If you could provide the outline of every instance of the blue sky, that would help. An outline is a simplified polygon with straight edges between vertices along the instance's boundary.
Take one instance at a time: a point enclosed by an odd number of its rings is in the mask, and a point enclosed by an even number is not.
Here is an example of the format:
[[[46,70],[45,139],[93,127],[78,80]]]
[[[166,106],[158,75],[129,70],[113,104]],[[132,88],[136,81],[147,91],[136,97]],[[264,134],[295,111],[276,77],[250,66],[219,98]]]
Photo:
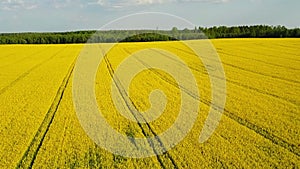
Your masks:
[[[40,32],[51,31],[66,31],[92,29],[98,29],[105,24],[120,17],[139,12],[163,12],[178,16],[186,19],[198,26],[204,26],[225,25],[229,26],[234,25],[251,25],[256,24],[279,25],[284,25],[290,28],[300,27],[300,1],[298,0],[206,0],[109,0],[20,0],[0,0],[0,32],[32,32],[36,31]],[[158,26],[160,16],[153,16],[157,18]],[[151,22],[155,22],[154,18]]]

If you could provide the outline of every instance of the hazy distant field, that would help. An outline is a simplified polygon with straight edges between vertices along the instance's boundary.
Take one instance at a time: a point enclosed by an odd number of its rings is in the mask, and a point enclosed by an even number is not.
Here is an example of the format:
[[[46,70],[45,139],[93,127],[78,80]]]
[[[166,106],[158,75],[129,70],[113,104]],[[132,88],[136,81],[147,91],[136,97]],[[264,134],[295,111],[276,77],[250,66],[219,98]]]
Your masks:
[[[209,140],[203,144],[198,143],[200,133],[209,110],[210,94],[210,82],[207,72],[201,63],[195,62],[195,57],[176,42],[126,43],[118,44],[118,50],[108,54],[99,68],[96,80],[96,93],[98,105],[107,110],[104,115],[109,124],[121,133],[138,137],[150,136],[163,132],[173,123],[178,113],[180,99],[178,86],[173,83],[174,79],[164,72],[158,72],[150,69],[139,74],[130,87],[130,98],[140,111],[149,108],[148,94],[152,90],[158,88],[165,92],[168,102],[163,115],[155,121],[148,124],[139,125],[127,120],[120,115],[115,108],[110,94],[111,76],[120,62],[127,54],[146,46],[147,48],[161,47],[181,56],[191,69],[196,78],[201,96],[200,103],[200,112],[194,127],[184,140],[173,149],[162,155],[143,159],[127,158],[115,155],[99,147],[86,135],[77,118],[72,99],[72,82],[74,65],[83,45],[4,45],[0,47],[0,168],[30,167],[37,168],[166,168],[215,168],[220,167],[237,168],[300,168],[300,39],[221,39],[212,41],[222,61],[227,80],[227,100],[224,114],[217,129]],[[106,44],[99,44],[99,48],[105,48]],[[191,43],[199,43],[198,40]]]

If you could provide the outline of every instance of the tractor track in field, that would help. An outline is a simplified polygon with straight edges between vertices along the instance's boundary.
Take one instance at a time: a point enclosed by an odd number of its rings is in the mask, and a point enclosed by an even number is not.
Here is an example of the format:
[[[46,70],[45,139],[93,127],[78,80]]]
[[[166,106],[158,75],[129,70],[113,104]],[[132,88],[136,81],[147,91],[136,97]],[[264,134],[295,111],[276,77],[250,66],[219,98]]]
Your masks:
[[[300,156],[300,149],[298,146],[288,142],[277,136],[271,133],[265,129],[236,115],[235,114],[237,113],[234,113],[225,108],[224,109],[224,115],[243,126],[253,131],[277,145],[284,148],[297,156]],[[184,92],[191,96],[191,97],[208,106],[213,108],[218,106],[217,105],[213,105],[210,101],[203,99],[201,99],[196,95],[191,92],[183,86],[180,86]],[[154,73],[161,79],[172,85],[177,85],[172,82],[169,81],[162,76],[158,71],[152,69],[148,69]],[[140,62],[146,67],[149,68],[149,65],[138,59],[136,59]]]
[[[264,90],[261,90],[257,88],[243,84],[242,83],[230,80],[227,79],[226,82],[228,82],[239,87],[240,87],[251,90],[264,95],[269,96],[273,98],[277,99],[283,102],[285,102],[291,104],[295,106],[299,106],[300,104],[300,102],[296,100],[288,99],[290,98],[285,98],[281,96],[276,95],[272,93],[268,92]],[[216,78],[218,78],[217,76]]]
[[[44,52],[46,49],[51,48],[49,47],[50,46],[46,47],[41,50],[35,52],[29,55],[25,56],[22,58],[16,61],[15,62],[0,66],[0,68],[6,67],[12,65],[19,63],[28,58],[39,54]],[[12,55],[15,53],[11,54]]]
[[[64,47],[64,48],[60,50],[47,59],[37,64],[36,65],[25,72],[23,73],[14,80],[8,85],[1,89],[0,90],[0,95],[4,93],[10,88],[14,86],[16,84],[21,80],[24,78],[33,71],[40,67],[44,64],[51,60],[56,56],[67,48],[68,47]]]
[[[55,160],[54,164],[59,164],[60,160],[59,162],[60,157],[63,153],[63,149],[66,141],[66,132],[67,128],[70,124],[69,125],[70,119],[68,118],[63,119],[65,120],[64,123],[63,132],[61,132],[61,136],[62,134],[59,147],[57,148],[57,152],[58,152],[55,157]]]
[[[278,48],[276,47],[277,46],[281,47],[284,48],[288,48],[289,50],[293,49],[294,51],[292,52],[294,53],[290,52],[287,52],[287,50],[279,50],[281,51],[285,51],[283,52],[282,53],[291,55],[299,57],[300,56],[299,53],[295,53],[294,52],[296,52],[295,49],[297,49],[298,45],[297,47],[295,46],[291,47],[293,46],[288,46],[280,44],[274,44],[276,45],[275,47],[274,45],[271,49],[270,46],[268,46],[264,44],[263,44],[259,46],[261,46],[261,47],[269,50],[273,50],[274,52],[274,49]],[[289,58],[283,57],[285,59],[291,60],[300,61],[300,59]],[[276,57],[276,56],[269,54],[267,55],[271,57]],[[247,52],[249,52],[248,49]]]
[[[117,77],[114,77],[114,70],[108,59],[106,55],[105,54],[104,59],[108,70],[110,75],[118,90],[123,100],[130,111],[133,112],[129,103],[125,100],[128,100],[125,98],[129,98],[130,101],[133,106],[137,109],[137,107],[133,102],[126,92],[124,90],[122,85]],[[179,168],[172,156],[168,153],[170,152],[166,152],[162,155],[156,155],[156,157],[162,168],[168,168],[169,166],[165,164],[165,161],[163,160],[163,156],[168,159],[170,160],[170,162],[173,166],[173,168]],[[146,130],[150,131],[154,136],[157,136],[157,134],[148,123],[145,123],[145,125],[140,124],[142,123],[137,123],[140,128],[141,129],[144,136],[147,137],[147,135],[149,135]],[[154,143],[149,139],[148,138],[148,143],[155,153],[156,154],[158,154],[157,150],[154,147]],[[166,150],[164,143],[157,137],[155,137],[156,141],[160,144],[160,147],[164,150]],[[133,114],[135,113],[132,113],[132,114],[137,121],[138,118]]]
[[[295,47],[297,46],[291,46],[280,44],[276,43],[278,44],[274,44],[276,45],[284,48],[287,48],[295,50]],[[298,45],[297,47],[299,47]]]
[[[4,58],[12,56],[14,53],[13,51],[12,53],[10,53],[6,55],[0,57],[0,60]]]
[[[300,85],[300,81],[290,79],[277,76],[273,75],[270,75],[263,73],[244,68],[231,64],[224,62],[221,63],[224,65],[226,65],[240,70],[256,74],[271,78],[280,80],[285,81],[291,83],[296,83],[294,84]],[[195,53],[188,51],[178,48],[171,46],[170,47],[181,51],[192,55],[195,55]],[[211,59],[213,61],[217,62],[217,60]],[[204,57],[203,55],[202,57]]]
[[[14,51],[12,52],[11,52],[3,56],[0,56],[0,60],[7,57],[11,56],[15,54],[15,51]]]
[[[252,90],[261,94],[263,94],[272,97],[276,99],[278,99],[284,102],[287,102],[296,106],[299,106],[300,104],[300,102],[296,100],[293,100],[289,98],[284,98],[286,97],[279,96],[270,92],[264,91],[266,90],[261,90],[257,88],[255,88],[251,86],[243,84],[237,81],[226,79],[226,82],[228,82],[237,86],[242,87],[246,89]],[[193,67],[188,67],[191,69],[201,73],[205,75],[208,75],[208,73],[206,72],[200,71],[201,69]],[[166,55],[165,54],[158,51],[156,51],[174,61],[177,63],[182,64],[175,59],[171,58],[170,56]],[[221,78],[214,75],[209,75],[211,76],[215,78],[217,78],[223,80]],[[202,67],[205,69],[203,66]],[[128,50],[127,52],[129,52]]]
[[[268,77],[275,79],[276,79],[284,81],[291,83],[296,83],[294,84],[300,85],[300,81],[290,79],[277,76],[273,75],[270,75],[263,73],[251,70],[252,69],[248,69],[233,65],[234,64],[223,63],[223,64],[237,69],[248,72],[256,74],[263,76]]]
[[[235,113],[231,112],[225,108],[224,111],[224,115],[225,115],[229,118],[235,121],[241,125],[246,127],[260,135],[269,140],[273,143],[282,147],[286,149],[294,154],[298,156],[300,156],[300,149],[298,146],[288,142],[277,136],[276,136],[269,132],[265,129],[254,124],[244,119],[239,117],[240,116],[235,115]],[[182,86],[180,86],[185,93],[186,93],[195,99],[199,100],[201,102],[210,107],[211,106],[211,102],[207,100],[201,99],[195,95],[187,89]],[[161,79],[172,85],[178,85],[171,82],[164,78],[163,77],[160,73],[152,69],[148,69],[154,73]],[[149,68],[151,67],[142,61],[136,58],[136,60],[143,64],[145,67]]]
[[[255,88],[251,86],[243,84],[239,82],[227,79],[226,78],[226,82],[228,82],[234,85],[247,89],[257,92],[261,94],[263,94],[279,100],[283,102],[285,102],[291,104],[295,106],[299,106],[300,104],[300,102],[296,100],[294,100],[280,96],[277,95],[270,92],[264,91],[266,90],[261,90],[257,88]],[[155,50],[152,50],[159,53],[179,64],[182,65],[182,63],[177,61],[177,60],[165,54]],[[189,67],[189,68],[202,74],[208,76],[208,73],[203,71],[201,71],[201,69],[193,67]],[[217,78],[222,80],[224,80],[219,77],[213,75],[209,75],[215,78]],[[131,52],[126,49],[122,49],[129,54]],[[201,67],[204,69],[205,69],[202,65]]]
[[[17,168],[32,168],[32,167],[37,156],[38,152],[41,147],[47,133],[54,119],[56,113],[58,109],[64,95],[65,90],[69,82],[75,66],[76,58],[75,60],[70,67],[67,74],[63,80],[51,105],[44,119],[36,133],[29,146],[23,155],[22,159],[19,162],[16,167]]]
[[[298,68],[294,68],[281,65],[277,64],[264,61],[257,59],[245,57],[241,55],[233,54],[221,51],[218,51],[218,53],[223,54],[229,56],[237,57],[239,58],[243,58],[251,61],[255,61],[268,65],[270,65],[283,68],[293,70],[295,70],[299,71],[300,69]]]
[[[260,53],[252,50],[252,51],[247,50],[246,48],[242,48],[242,49],[240,48],[232,47],[232,49],[240,51],[254,54],[258,55],[262,55],[267,56],[273,58],[278,58],[278,55],[274,55],[265,53]],[[290,58],[284,57],[280,57],[280,59],[291,60],[295,61],[300,62],[300,59]],[[287,52],[283,52],[278,54],[281,55],[283,54],[281,53],[287,54],[299,57],[299,55],[294,53]],[[267,50],[274,50],[272,49],[277,47],[272,47],[271,49],[269,45],[269,47],[264,45],[260,45],[261,47],[266,49]]]

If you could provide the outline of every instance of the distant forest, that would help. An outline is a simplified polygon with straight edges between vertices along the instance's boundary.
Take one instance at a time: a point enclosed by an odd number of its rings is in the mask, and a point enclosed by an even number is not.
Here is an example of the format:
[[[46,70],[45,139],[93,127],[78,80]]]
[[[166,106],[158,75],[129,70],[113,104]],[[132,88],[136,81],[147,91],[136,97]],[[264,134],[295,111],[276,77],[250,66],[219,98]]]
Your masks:
[[[197,27],[193,29],[186,29],[180,30],[175,27],[171,30],[114,30],[92,31],[60,32],[62,33],[0,33],[0,44],[60,44],[83,43],[98,43],[127,42],[154,41],[188,40],[210,38],[208,39],[223,38],[300,38],[300,28],[289,29],[283,26],[275,26],[258,25],[254,26],[239,26],[229,27],[223,26],[206,28],[202,27]]]

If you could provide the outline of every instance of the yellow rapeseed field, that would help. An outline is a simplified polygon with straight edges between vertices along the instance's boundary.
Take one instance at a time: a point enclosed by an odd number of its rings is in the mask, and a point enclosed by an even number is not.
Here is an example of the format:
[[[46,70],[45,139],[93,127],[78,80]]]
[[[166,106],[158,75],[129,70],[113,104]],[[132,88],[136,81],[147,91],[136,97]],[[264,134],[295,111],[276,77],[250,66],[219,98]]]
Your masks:
[[[150,49],[157,48],[165,50],[175,54],[186,63],[197,82],[200,96],[199,103],[199,114],[194,125],[188,135],[172,149],[161,155],[144,158],[129,158],[114,154],[100,147],[86,134],[77,117],[74,106],[72,92],[72,83],[76,59],[84,45],[6,45],[0,46],[0,138],[0,168],[178,168],[300,168],[300,57],[300,39],[220,39],[211,41],[220,56],[225,72],[227,96],[225,109],[221,121],[211,137],[204,143],[199,143],[199,136],[208,114],[211,100],[211,89],[210,80],[207,70],[190,49],[178,42],[119,43],[114,46],[113,50],[106,54],[98,68],[95,83],[95,91],[97,104],[107,122],[118,132],[131,137],[143,138],[157,135],[170,128],[177,118],[181,102],[181,93],[186,92],[181,90],[175,79],[166,72],[156,69],[146,69],[138,74],[130,83],[128,95],[133,105],[141,112],[145,111],[151,107],[149,96],[151,92],[156,89],[163,91],[166,97],[166,106],[161,116],[154,121],[144,124],[131,121],[123,117],[116,107],[111,93],[112,85],[116,84],[120,92],[126,89],[124,85],[112,78],[118,67],[130,54],[145,48]],[[109,48],[113,44],[94,44],[100,50],[92,51],[100,55],[104,55],[101,51]],[[158,59],[164,55],[154,50],[150,50],[145,54],[154,59]],[[181,64],[170,58],[169,65],[180,72]],[[142,60],[136,57],[132,59],[132,63],[147,66],[146,60]],[[202,40],[186,42],[189,44],[200,45]],[[165,148],[162,140],[161,148]],[[159,102],[159,106],[165,103]]]

